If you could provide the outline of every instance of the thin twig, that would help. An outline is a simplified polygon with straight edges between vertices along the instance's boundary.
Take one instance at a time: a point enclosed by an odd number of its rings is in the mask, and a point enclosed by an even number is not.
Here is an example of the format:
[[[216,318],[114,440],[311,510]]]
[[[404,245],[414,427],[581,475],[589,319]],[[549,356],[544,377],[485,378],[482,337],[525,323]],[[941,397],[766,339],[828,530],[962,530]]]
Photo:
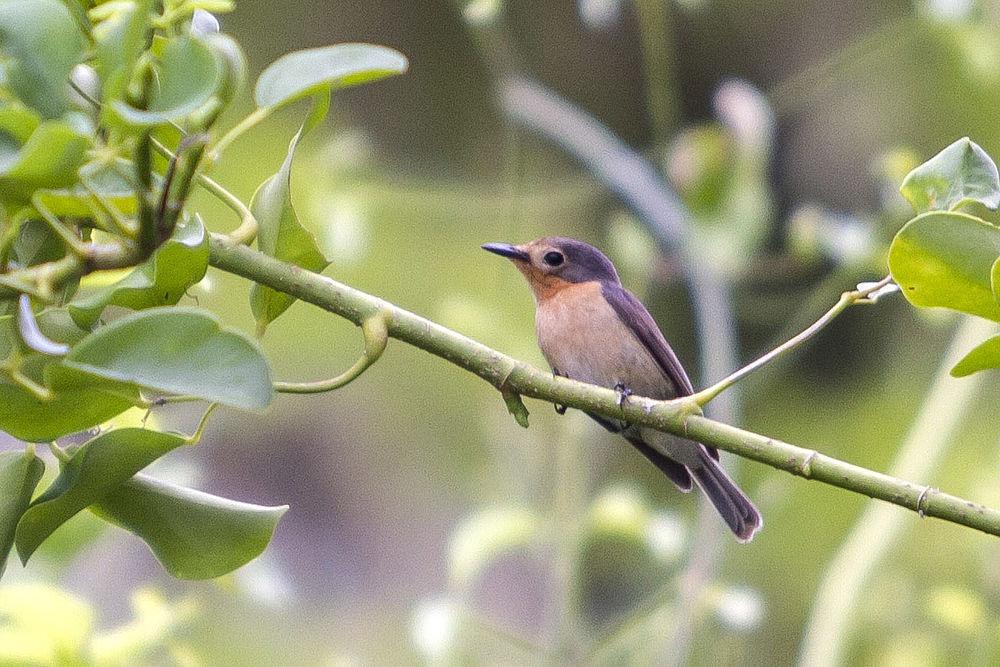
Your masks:
[[[228,234],[235,241],[242,244],[250,244],[256,236],[258,228],[258,223],[250,208],[218,182],[199,171],[196,176],[199,185],[240,216],[241,221],[239,227]],[[154,138],[152,142],[153,148],[162,156],[168,159],[174,159],[174,153],[163,144]]]
[[[378,360],[386,348],[389,336],[387,327],[389,312],[381,309],[378,313],[366,319],[361,325],[365,344],[365,352],[350,368],[343,373],[333,378],[321,381],[300,383],[280,382],[274,382],[274,390],[279,393],[300,394],[322,393],[340,389],[359,377],[366,370]]]
[[[871,295],[892,283],[892,276],[887,276],[881,280],[871,284],[862,289],[844,292],[838,302],[811,325],[801,332],[715,384],[694,394],[692,398],[701,406],[706,405],[721,393],[734,385],[742,379],[775,359],[797,347],[817,334],[845,310],[854,304],[869,302]]]

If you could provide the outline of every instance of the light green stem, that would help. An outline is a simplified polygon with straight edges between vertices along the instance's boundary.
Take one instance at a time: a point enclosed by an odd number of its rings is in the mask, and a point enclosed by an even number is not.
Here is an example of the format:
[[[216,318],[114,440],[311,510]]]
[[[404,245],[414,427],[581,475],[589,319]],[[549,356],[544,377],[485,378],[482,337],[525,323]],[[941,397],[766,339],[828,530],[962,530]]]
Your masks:
[[[892,282],[891,276],[887,276],[880,281],[864,289],[851,291],[843,293],[838,302],[810,326],[795,336],[711,386],[696,393],[691,397],[696,404],[703,407],[721,393],[735,384],[748,375],[781,356],[797,347],[817,334],[845,310],[854,304],[867,302],[870,295]]]
[[[186,443],[190,445],[197,444],[202,438],[208,423],[209,418],[213,411],[218,407],[218,403],[213,402],[209,404],[199,421],[194,432],[190,436],[186,438]]]
[[[48,442],[49,449],[54,456],[61,464],[65,464],[69,462],[71,458],[67,452],[60,447],[54,442]]]
[[[887,505],[872,504],[862,514],[829,566],[816,596],[801,648],[799,664],[806,667],[832,667],[843,664],[843,653],[852,629],[859,621],[856,608],[875,568],[894,547],[904,529],[912,524],[903,521],[903,516]],[[892,467],[892,474],[912,478],[932,477],[940,459],[953,439],[962,419],[987,378],[984,373],[961,379],[951,377],[949,371],[969,349],[996,332],[996,325],[983,319],[964,317],[927,393],[920,411],[907,436]]]
[[[342,388],[357,378],[368,368],[378,360],[386,348],[389,336],[388,329],[389,311],[382,309],[366,319],[361,324],[365,345],[365,352],[350,368],[343,373],[333,378],[321,381],[301,383],[279,382],[274,382],[274,390],[279,393],[302,394],[322,393]]]
[[[247,116],[235,126],[232,128],[212,147],[210,157],[211,161],[215,162],[224,150],[241,135],[261,122],[271,113],[271,107],[265,107],[256,110]]]

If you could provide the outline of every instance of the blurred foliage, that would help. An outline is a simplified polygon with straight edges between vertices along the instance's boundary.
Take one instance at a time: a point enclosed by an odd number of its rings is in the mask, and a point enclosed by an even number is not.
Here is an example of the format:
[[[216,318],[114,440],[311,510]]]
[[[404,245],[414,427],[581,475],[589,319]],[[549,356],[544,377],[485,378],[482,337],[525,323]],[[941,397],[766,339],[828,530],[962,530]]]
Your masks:
[[[54,587],[41,584],[6,585],[0,591],[0,663],[15,665],[125,665],[172,657],[171,662],[185,664],[189,649],[175,640],[175,635],[196,616],[197,606],[190,600],[171,602],[152,589],[141,589],[132,594],[133,618],[119,626],[103,630],[95,629],[95,611],[89,603]]]

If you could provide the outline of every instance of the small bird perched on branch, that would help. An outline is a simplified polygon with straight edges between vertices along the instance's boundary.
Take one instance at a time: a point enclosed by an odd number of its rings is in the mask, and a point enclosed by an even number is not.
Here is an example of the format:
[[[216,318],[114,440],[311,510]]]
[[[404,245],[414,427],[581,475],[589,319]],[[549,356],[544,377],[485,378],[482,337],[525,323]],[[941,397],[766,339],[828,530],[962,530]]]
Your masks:
[[[510,259],[527,279],[536,301],[536,330],[539,345],[554,374],[617,390],[622,402],[632,394],[663,400],[690,395],[694,392],[689,378],[650,314],[635,296],[622,287],[616,268],[602,252],[587,243],[564,237],[546,237],[521,245],[489,242],[481,248]],[[749,542],[763,524],[758,510],[721,467],[717,449],[644,427],[619,422],[600,415],[587,413],[612,433],[620,433],[684,492],[691,490],[693,480],[704,492],[740,542]]]

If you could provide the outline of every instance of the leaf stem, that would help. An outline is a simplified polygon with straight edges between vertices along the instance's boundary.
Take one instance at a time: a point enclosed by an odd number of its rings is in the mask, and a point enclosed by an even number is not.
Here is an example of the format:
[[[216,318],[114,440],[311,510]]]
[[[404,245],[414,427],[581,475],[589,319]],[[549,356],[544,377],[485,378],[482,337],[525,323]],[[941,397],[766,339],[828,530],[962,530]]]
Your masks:
[[[191,445],[197,444],[203,436],[210,416],[219,404],[215,402],[211,402],[207,407],[199,421],[194,432],[186,438],[186,444]]]
[[[238,244],[249,245],[257,235],[258,223],[250,208],[218,182],[203,173],[198,172],[197,177],[199,185],[240,216],[241,222],[239,226],[228,235]],[[152,142],[153,148],[162,156],[168,159],[174,159],[174,153],[163,144],[154,138]]]
[[[109,201],[85,178],[81,178],[81,183],[90,195],[88,202],[90,209],[94,215],[95,219],[103,217],[112,223],[108,226],[115,228],[106,230],[112,233],[116,233],[120,236],[134,240],[137,236],[137,228]]]
[[[33,209],[37,212],[64,244],[68,251],[82,259],[86,259],[89,253],[90,246],[72,233],[42,202],[37,191],[31,200]]]
[[[271,107],[259,108],[247,116],[227,132],[223,137],[218,140],[212,148],[210,153],[211,161],[215,162],[224,150],[241,135],[267,118],[271,111]]]
[[[361,326],[365,344],[365,352],[351,367],[341,374],[333,378],[321,381],[300,383],[282,382],[274,382],[274,390],[279,393],[300,394],[321,393],[340,389],[359,377],[366,370],[378,360],[386,348],[389,336],[388,331],[389,311],[381,309],[363,321]]]
[[[724,391],[731,387],[745,377],[786,353],[794,349],[817,334],[845,310],[854,304],[870,302],[870,295],[892,283],[892,276],[887,276],[881,280],[859,289],[843,293],[837,303],[812,324],[795,336],[711,386],[690,396],[699,406],[703,407]]]
[[[51,441],[47,443],[50,450],[54,457],[62,464],[66,464],[71,460],[71,456],[54,441]]]

